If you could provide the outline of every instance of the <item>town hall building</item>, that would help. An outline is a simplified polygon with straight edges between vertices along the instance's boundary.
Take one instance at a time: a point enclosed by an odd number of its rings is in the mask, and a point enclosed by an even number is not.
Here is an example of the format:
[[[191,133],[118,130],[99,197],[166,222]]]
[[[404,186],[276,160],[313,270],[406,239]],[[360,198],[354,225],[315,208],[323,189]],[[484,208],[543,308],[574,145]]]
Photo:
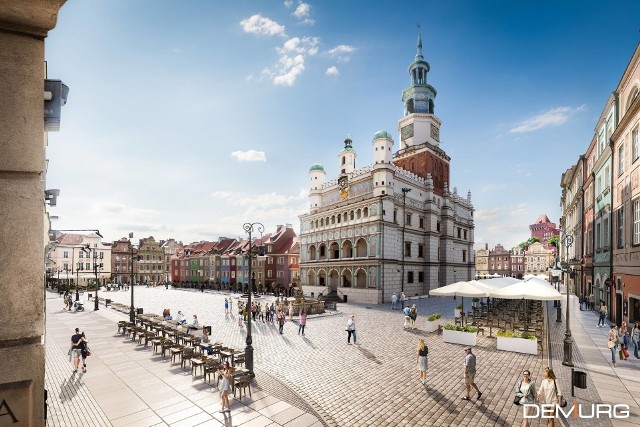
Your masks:
[[[402,92],[404,115],[398,122],[400,148],[394,152],[394,139],[386,130],[375,133],[372,140],[373,164],[357,169],[355,151],[349,138],[344,141],[344,148],[338,154],[339,176],[327,181],[324,166],[317,164],[310,167],[310,211],[300,216],[300,279],[305,294],[332,295],[344,301],[366,303],[386,303],[394,293],[404,292],[407,296],[424,295],[432,289],[462,280],[471,280],[474,275],[474,235],[473,208],[470,191],[464,198],[450,184],[450,158],[441,147],[440,134],[441,121],[435,114],[436,89],[426,82],[430,66],[422,55],[422,40],[419,34],[416,55],[408,70],[411,77],[411,85]]]

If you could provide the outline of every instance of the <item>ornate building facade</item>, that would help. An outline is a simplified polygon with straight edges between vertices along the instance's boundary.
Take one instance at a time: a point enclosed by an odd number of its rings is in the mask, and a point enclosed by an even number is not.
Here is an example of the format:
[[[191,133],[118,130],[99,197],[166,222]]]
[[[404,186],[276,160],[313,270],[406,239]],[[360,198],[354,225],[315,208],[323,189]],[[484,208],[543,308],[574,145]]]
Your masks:
[[[393,153],[394,140],[387,131],[379,131],[372,138],[373,164],[356,170],[356,153],[349,138],[344,141],[344,148],[338,155],[339,177],[325,182],[326,173],[322,165],[313,165],[310,170],[310,211],[300,216],[301,225],[300,248],[300,278],[305,294],[313,292],[333,295],[343,300],[367,303],[381,303],[389,301],[392,294],[403,291],[408,295],[425,295],[431,289],[458,281],[472,279],[474,274],[474,233],[473,208],[470,191],[465,198],[458,195],[457,189],[449,190],[450,158],[440,146],[440,119],[435,116],[436,90],[426,81],[430,66],[422,54],[422,41],[419,35],[415,59],[408,68],[412,84],[402,92],[404,115],[398,122],[401,149]]]

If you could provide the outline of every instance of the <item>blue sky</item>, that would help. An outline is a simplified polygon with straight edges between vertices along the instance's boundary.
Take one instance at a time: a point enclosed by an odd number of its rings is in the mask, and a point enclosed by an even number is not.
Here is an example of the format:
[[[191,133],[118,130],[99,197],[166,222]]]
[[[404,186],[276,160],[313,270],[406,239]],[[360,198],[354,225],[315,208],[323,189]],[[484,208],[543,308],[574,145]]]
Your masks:
[[[53,228],[99,228],[106,239],[114,240],[134,232],[136,237],[175,238],[185,242],[243,236],[242,223],[261,220],[270,232],[279,224],[291,223],[299,231],[298,215],[307,211],[308,168],[316,162],[325,165],[328,180],[338,177],[337,154],[347,133],[353,138],[357,168],[372,163],[371,137],[381,128],[390,132],[399,146],[397,123],[402,114],[401,91],[409,85],[407,68],[415,56],[418,21],[421,25],[425,57],[431,65],[428,81],[438,92],[434,111],[441,120],[441,146],[452,159],[451,182],[464,195],[470,189],[476,213],[476,247],[500,243],[509,248],[529,237],[528,225],[544,212],[556,223],[560,215],[560,177],[588,147],[597,120],[640,39],[640,1],[554,1],[262,1],[93,0],[67,2],[60,11],[57,26],[45,41],[49,78],[61,79],[71,88],[67,105],[63,107],[61,130],[49,136],[47,188],[61,188]]]

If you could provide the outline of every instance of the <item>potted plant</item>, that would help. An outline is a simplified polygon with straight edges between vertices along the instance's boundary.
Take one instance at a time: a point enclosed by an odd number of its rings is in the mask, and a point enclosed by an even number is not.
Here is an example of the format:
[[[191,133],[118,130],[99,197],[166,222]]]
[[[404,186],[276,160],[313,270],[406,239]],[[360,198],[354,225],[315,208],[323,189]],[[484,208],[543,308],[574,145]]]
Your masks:
[[[498,350],[515,352],[528,354],[537,355],[537,338],[533,335],[527,334],[526,332],[522,333],[519,331],[501,331],[501,330],[496,333],[497,337],[497,348]]]
[[[439,313],[435,313],[427,317],[426,327],[426,331],[429,332],[433,332],[437,330],[441,323],[441,314]]]
[[[479,304],[480,300],[479,298],[475,298],[475,297],[472,299],[472,303],[473,307],[477,308]]]
[[[446,342],[465,345],[470,346],[476,346],[477,331],[477,327],[473,326],[457,326],[453,324],[448,323],[443,326],[443,340]]]
[[[454,312],[454,316],[456,317],[460,317],[462,316],[462,312],[463,308],[462,304],[458,304],[455,308]]]

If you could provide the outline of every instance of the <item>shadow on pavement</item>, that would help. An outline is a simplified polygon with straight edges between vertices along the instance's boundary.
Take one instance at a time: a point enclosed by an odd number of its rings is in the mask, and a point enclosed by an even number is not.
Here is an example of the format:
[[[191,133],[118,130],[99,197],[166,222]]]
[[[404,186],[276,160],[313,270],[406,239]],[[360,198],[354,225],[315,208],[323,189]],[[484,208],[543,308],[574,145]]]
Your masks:
[[[378,365],[382,365],[382,363],[380,360],[379,361],[375,355],[366,349],[359,345],[355,346],[364,356],[373,361]]]
[[[65,402],[67,400],[72,400],[77,393],[81,385],[76,379],[76,373],[72,373],[70,377],[64,380],[60,387],[60,392],[59,397],[61,402]],[[77,379],[78,380],[82,379],[79,376]]]

